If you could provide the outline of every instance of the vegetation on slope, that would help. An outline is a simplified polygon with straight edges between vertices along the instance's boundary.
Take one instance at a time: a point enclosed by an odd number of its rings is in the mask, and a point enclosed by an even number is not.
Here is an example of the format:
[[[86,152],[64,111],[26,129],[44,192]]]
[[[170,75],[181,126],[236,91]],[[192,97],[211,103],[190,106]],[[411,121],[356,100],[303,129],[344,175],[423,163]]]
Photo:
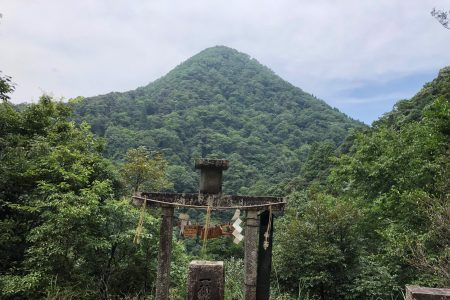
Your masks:
[[[177,90],[172,87],[155,99],[168,77],[178,84],[184,83],[177,71],[144,88],[129,93],[82,101],[76,105],[77,111],[93,122],[97,132],[110,139],[107,154],[126,162],[121,168],[122,179],[113,164],[101,155],[105,151],[103,142],[91,133],[89,125],[73,123],[69,107],[44,96],[39,103],[24,107],[19,111],[5,101],[0,105],[0,285],[0,298],[5,299],[108,299],[124,297],[151,297],[155,278],[156,252],[159,225],[157,216],[147,214],[139,246],[131,244],[140,213],[120,198],[126,193],[124,186],[134,191],[144,184],[155,189],[171,186],[165,175],[166,162],[157,154],[150,157],[144,148],[122,152],[130,147],[144,144],[171,157],[176,164],[168,167],[170,176],[179,178],[176,188],[187,189],[196,182],[186,164],[194,155],[219,156],[235,150],[238,160],[234,163],[244,169],[228,175],[232,182],[227,191],[258,192],[270,190],[289,195],[286,216],[275,221],[273,296],[279,299],[399,299],[406,283],[450,288],[450,181],[450,68],[446,67],[412,99],[399,102],[393,112],[386,114],[370,128],[361,128],[352,132],[336,151],[338,139],[324,131],[335,125],[343,130],[356,125],[341,114],[281,80],[278,85],[289,87],[294,96],[283,98],[266,96],[270,104],[264,111],[257,107],[263,104],[246,105],[247,96],[236,102],[245,114],[211,98],[190,97],[196,104],[177,111],[165,111],[185,102],[165,102],[182,96],[166,96]],[[184,299],[187,259],[182,243],[174,242],[171,295],[176,299]],[[305,146],[305,141],[298,140],[297,119],[309,106],[313,115],[320,106],[326,114],[303,128],[305,133],[312,128],[327,137]],[[227,297],[242,295],[242,260],[230,258],[227,262]],[[220,47],[210,49],[179,67],[188,69],[212,61],[207,53],[220,51],[219,65],[225,64],[227,52],[260,70],[257,63],[230,49]],[[224,247],[220,240],[210,242],[210,257],[221,259],[241,255],[239,249]],[[217,132],[225,137],[234,130],[237,146],[213,143],[202,137],[217,138]],[[0,94],[6,101],[11,90],[10,81],[1,78]],[[175,135],[181,146],[174,140],[167,146],[178,145],[173,149],[159,148],[170,134]],[[277,131],[273,119],[280,115],[288,132]],[[267,96],[275,89],[272,83],[260,87]],[[198,125],[192,139],[186,136],[189,132],[188,124]],[[139,122],[124,123],[132,111]],[[129,105],[125,114],[117,115],[120,105]],[[273,153],[258,147],[258,137]],[[156,111],[145,112],[146,105],[154,103]],[[143,174],[152,182],[142,182],[137,174]],[[262,173],[247,179],[258,168]],[[274,178],[276,167],[280,168],[281,175]],[[274,164],[291,157],[281,166]],[[237,189],[241,184],[248,184],[246,189]],[[241,86],[245,95],[249,85]],[[158,141],[154,128],[162,135]],[[259,122],[258,114],[267,118]],[[343,118],[343,126],[338,125],[339,118]],[[117,129],[117,134],[107,133]]]
[[[358,132],[351,137],[352,145],[345,153],[329,154],[327,160],[321,155],[313,155],[307,164],[320,166],[300,175],[301,178],[315,178],[291,193],[288,213],[278,229],[276,265],[283,286],[288,292],[297,291],[300,285],[314,299],[402,299],[401,292],[406,284],[417,284],[426,286],[449,287],[450,251],[450,144],[450,68],[444,68],[434,81],[428,84],[412,99],[400,102],[394,111],[383,116],[371,129]],[[318,176],[324,169],[329,176]]]
[[[0,299],[111,299],[115,297],[150,295],[155,278],[159,219],[151,214],[146,217],[140,245],[133,245],[133,237],[139,212],[129,204],[129,200],[119,200],[125,193],[120,179],[110,162],[102,156],[103,143],[93,135],[86,123],[78,125],[69,120],[70,110],[66,104],[54,102],[47,96],[43,96],[38,104],[32,104],[20,112],[15,111],[13,106],[5,101],[0,106]],[[186,257],[180,244],[174,243],[174,286],[184,286],[185,281],[182,275],[187,265]],[[165,183],[161,181],[161,171],[150,176],[155,188]],[[135,169],[129,162],[124,173],[132,176]],[[159,158],[150,163],[164,166]]]
[[[192,168],[194,159],[200,157],[213,157],[230,159],[232,167],[225,174],[225,191],[244,194],[267,193],[270,186],[298,173],[312,142],[328,141],[335,146],[339,145],[348,133],[349,129],[363,126],[328,105],[285,81],[247,55],[226,47],[219,46],[205,50],[186,61],[163,77],[147,86],[125,93],[115,93],[84,99],[77,104],[75,110],[78,119],[89,121],[95,133],[106,138],[107,142],[106,154],[116,160],[121,158],[128,148],[143,145],[155,151],[161,151],[172,165],[169,172],[176,191],[197,191],[197,173]]]

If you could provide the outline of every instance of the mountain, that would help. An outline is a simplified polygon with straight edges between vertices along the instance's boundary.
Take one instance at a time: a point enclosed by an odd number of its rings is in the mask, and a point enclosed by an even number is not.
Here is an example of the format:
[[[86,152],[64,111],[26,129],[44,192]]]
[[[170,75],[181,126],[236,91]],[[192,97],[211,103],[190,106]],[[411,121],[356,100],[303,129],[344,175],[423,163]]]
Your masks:
[[[415,96],[410,99],[401,100],[396,103],[393,110],[387,113],[374,123],[374,126],[387,125],[393,126],[399,128],[405,123],[413,121],[420,121],[423,117],[424,110],[438,98],[450,99],[450,65],[441,69],[437,77],[432,81],[424,85],[424,86]]]
[[[120,160],[128,148],[143,145],[150,150],[162,152],[167,160],[172,164],[168,175],[175,181],[175,191],[195,191],[197,187],[197,174],[193,168],[193,159],[200,157],[230,159],[230,169],[225,172],[224,191],[247,194],[268,192],[269,187],[298,173],[312,143],[327,141],[336,146],[340,144],[351,128],[362,127],[362,123],[353,120],[324,102],[285,81],[268,68],[246,55],[228,47],[216,46],[205,50],[185,61],[164,76],[146,86],[122,93],[112,93],[83,99],[75,105],[75,118],[79,121],[85,120],[92,125],[92,130],[107,140],[106,154],[116,160]]]

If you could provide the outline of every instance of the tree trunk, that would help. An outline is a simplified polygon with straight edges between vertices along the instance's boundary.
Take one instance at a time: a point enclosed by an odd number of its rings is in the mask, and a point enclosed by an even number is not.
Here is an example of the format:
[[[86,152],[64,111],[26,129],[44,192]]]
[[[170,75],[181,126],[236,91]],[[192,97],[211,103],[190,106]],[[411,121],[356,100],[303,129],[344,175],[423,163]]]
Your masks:
[[[111,272],[112,262],[114,258],[117,247],[117,243],[113,243],[110,250],[110,254],[106,268],[103,275],[102,276],[100,284],[100,298],[103,300],[108,300],[109,292],[109,283]]]

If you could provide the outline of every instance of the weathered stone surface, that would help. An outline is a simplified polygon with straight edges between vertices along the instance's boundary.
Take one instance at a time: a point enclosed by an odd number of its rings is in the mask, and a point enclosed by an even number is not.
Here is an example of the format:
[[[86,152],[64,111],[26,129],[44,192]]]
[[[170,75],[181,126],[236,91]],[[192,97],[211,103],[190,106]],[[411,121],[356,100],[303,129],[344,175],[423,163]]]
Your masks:
[[[259,219],[258,221],[257,211],[247,211],[247,214],[245,230],[245,242],[244,265],[245,270],[244,287],[244,300],[256,300],[257,267],[258,251],[257,245],[258,235]]]
[[[136,206],[141,207],[145,198],[147,198],[147,207],[165,205],[160,203],[153,203],[152,200],[160,201],[171,204],[176,204],[180,206],[186,205],[187,206],[206,206],[211,205],[214,207],[230,207],[241,206],[243,207],[255,205],[271,205],[273,211],[283,210],[285,205],[285,199],[281,197],[251,196],[230,195],[212,194],[184,193],[166,193],[144,192],[137,196],[133,196],[133,204]]]
[[[201,171],[200,180],[200,184],[199,189],[201,193],[212,194],[217,194],[222,192],[222,179],[223,175],[221,169],[211,169],[207,168],[209,169],[202,169]]]
[[[406,299],[409,300],[450,300],[450,289],[430,288],[421,287],[415,286],[407,286],[406,289]]]
[[[197,159],[195,162],[195,168],[198,169],[212,168],[224,170],[227,170],[229,166],[229,162],[228,160],[218,159]]]
[[[163,207],[161,211],[162,218],[160,226],[160,235],[158,257],[158,267],[156,283],[156,299],[161,300],[165,300],[169,299],[170,274],[171,254],[172,243],[173,221],[173,215],[174,211],[173,207]]]
[[[225,279],[224,270],[224,266],[222,261],[207,261],[197,260],[195,261],[191,261],[189,265],[188,282],[188,300],[224,300],[224,277]]]
[[[197,159],[194,167],[201,170],[200,179],[200,188],[199,186],[200,193],[211,194],[218,194],[222,192],[222,171],[228,169],[228,160],[217,160],[201,159]]]

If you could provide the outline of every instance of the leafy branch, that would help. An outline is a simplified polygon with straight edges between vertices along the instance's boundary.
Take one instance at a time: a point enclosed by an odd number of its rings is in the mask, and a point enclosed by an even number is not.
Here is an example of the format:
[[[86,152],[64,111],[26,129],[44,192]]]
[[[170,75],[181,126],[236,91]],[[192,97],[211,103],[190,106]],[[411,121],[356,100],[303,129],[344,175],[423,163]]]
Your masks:
[[[431,15],[438,20],[441,25],[448,29],[450,29],[449,21],[450,17],[450,10],[448,11],[440,10],[436,10],[436,8],[433,8],[432,12],[431,10]]]

